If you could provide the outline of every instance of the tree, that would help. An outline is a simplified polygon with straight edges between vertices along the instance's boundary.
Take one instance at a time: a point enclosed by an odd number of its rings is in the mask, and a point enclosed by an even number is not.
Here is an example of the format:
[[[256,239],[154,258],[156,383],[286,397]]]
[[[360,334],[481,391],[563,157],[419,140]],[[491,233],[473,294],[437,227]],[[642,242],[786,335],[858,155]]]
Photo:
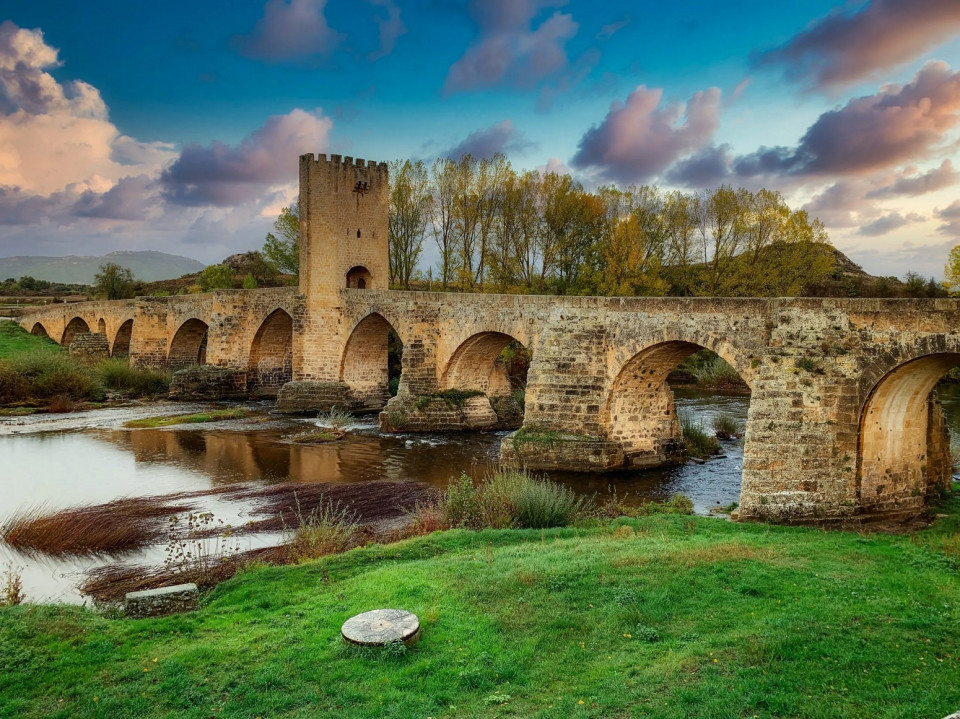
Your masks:
[[[283,209],[274,224],[274,233],[268,233],[262,252],[268,263],[278,272],[292,274],[299,274],[299,241],[300,235],[299,212],[299,200],[297,202]]]
[[[960,245],[956,245],[949,253],[947,263],[944,268],[945,274],[945,278],[944,285],[953,297],[960,295]]]
[[[219,289],[230,289],[235,287],[235,277],[232,269],[226,265],[221,264],[207,266],[198,276],[197,283],[202,291],[206,292]]]
[[[131,270],[111,262],[109,262],[100,266],[99,270],[94,279],[94,293],[108,300],[129,299],[135,296],[134,285],[136,281]]]
[[[428,171],[420,160],[414,163],[394,161],[390,167],[391,182],[389,224],[389,249],[390,281],[400,284],[403,289],[409,289],[410,280],[422,253],[423,243],[432,208]]]

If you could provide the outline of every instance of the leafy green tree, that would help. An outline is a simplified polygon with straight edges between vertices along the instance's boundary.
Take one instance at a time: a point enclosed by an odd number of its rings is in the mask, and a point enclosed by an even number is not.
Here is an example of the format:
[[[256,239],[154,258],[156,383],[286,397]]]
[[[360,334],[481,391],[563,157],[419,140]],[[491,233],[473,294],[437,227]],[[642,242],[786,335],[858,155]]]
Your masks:
[[[100,266],[99,271],[94,278],[94,293],[108,300],[128,299],[135,297],[135,279],[131,270],[111,262],[109,262]]]
[[[956,296],[960,295],[960,244],[950,250],[948,260],[945,266],[945,278],[944,285],[952,296]]]
[[[299,202],[283,209],[274,224],[274,232],[267,234],[262,253],[268,263],[278,272],[292,274],[299,274],[299,241],[300,237]]]
[[[243,278],[242,284],[242,288],[247,290],[252,289],[256,289],[258,286],[257,281],[251,273],[247,273]]]
[[[393,161],[390,167],[391,181],[389,223],[389,237],[390,251],[389,256],[391,281],[398,284],[404,289],[409,289],[411,278],[422,253],[423,243],[432,210],[432,198],[429,187],[429,177],[427,169],[421,161],[411,162]]]
[[[197,283],[203,292],[206,292],[219,289],[227,289],[234,288],[235,284],[235,277],[232,269],[226,265],[221,264],[207,266],[198,276]]]

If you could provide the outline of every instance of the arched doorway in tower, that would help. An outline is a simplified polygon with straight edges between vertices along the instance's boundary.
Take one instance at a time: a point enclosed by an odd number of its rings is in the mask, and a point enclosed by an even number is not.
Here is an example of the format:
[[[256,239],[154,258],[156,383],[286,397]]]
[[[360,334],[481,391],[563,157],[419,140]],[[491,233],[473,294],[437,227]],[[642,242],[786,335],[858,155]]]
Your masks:
[[[111,356],[124,358],[129,357],[133,326],[133,319],[129,319],[122,323],[115,336],[111,352]]]
[[[264,320],[255,336],[251,347],[248,374],[248,385],[251,390],[263,396],[276,396],[281,386],[292,380],[292,368],[293,322],[291,316],[282,309],[277,309]]]
[[[396,394],[400,379],[403,345],[398,334],[390,323],[380,314],[374,313],[366,317],[355,326],[348,339],[341,362],[340,379],[350,387],[351,407],[357,411],[379,411],[384,407],[392,394]]]
[[[65,329],[60,344],[65,347],[69,347],[73,340],[77,334],[90,332],[90,328],[86,321],[79,317],[75,317],[70,320]]]
[[[524,402],[527,374],[531,359],[530,353],[524,345],[511,335],[494,331],[485,331],[470,336],[456,349],[446,366],[441,381],[441,389],[449,391],[481,392],[489,399],[491,407],[497,417],[497,426],[504,429],[519,427],[523,423]]]
[[[960,354],[945,352],[928,355],[902,363],[882,377],[871,390],[861,412],[859,429],[857,483],[860,509],[865,513],[903,510],[912,512],[922,507],[927,496],[950,488],[952,480],[952,465],[949,433],[945,416],[937,395],[937,385],[950,370],[960,364]]]
[[[602,424],[607,439],[619,443],[623,449],[625,466],[635,468],[653,467],[680,463],[689,455],[709,454],[716,446],[716,436],[730,436],[742,432],[741,424],[746,418],[713,410],[710,418],[698,417],[693,412],[685,413],[678,412],[674,389],[668,379],[689,358],[705,350],[700,344],[683,341],[669,341],[645,348],[625,362],[612,385],[602,415]],[[734,367],[714,354],[703,353],[705,357],[727,376],[739,377],[740,393],[749,394],[749,387]],[[716,421],[721,418],[735,426],[734,432]],[[711,393],[719,389],[711,386]]]
[[[346,287],[353,289],[370,289],[373,287],[371,274],[364,266],[355,266],[349,270],[346,276]]]
[[[201,365],[205,363],[208,325],[201,320],[193,318],[186,321],[180,326],[171,341],[168,354],[168,366],[173,370],[181,369],[193,365]]]

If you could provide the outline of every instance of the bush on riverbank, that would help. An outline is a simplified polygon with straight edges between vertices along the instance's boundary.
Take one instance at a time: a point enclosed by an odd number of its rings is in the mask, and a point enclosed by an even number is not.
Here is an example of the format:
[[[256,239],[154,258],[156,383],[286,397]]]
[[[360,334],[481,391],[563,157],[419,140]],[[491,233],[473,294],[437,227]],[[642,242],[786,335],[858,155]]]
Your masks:
[[[716,437],[709,434],[701,421],[686,413],[680,412],[679,417],[686,454],[692,458],[703,459],[718,453],[721,449]]]
[[[906,537],[734,523],[703,517],[659,515],[586,527],[547,530],[453,531],[385,546],[374,545],[295,566],[250,568],[204,597],[200,612],[158,619],[117,620],[81,608],[32,605],[0,609],[0,714],[31,719],[50,716],[177,717],[235,716],[440,717],[615,717],[642,713],[667,719],[745,716],[850,719],[865,717],[945,716],[960,705],[960,687],[955,680],[960,652],[960,578],[950,557]],[[400,607],[419,615],[423,634],[419,645],[402,653],[357,652],[344,646],[338,632],[346,618],[374,607]],[[941,509],[952,516],[920,534],[924,537],[957,531],[957,500]]]
[[[693,354],[677,366],[675,372],[682,376],[692,377],[697,387],[705,389],[750,390],[737,371],[717,354],[709,350],[702,350]]]

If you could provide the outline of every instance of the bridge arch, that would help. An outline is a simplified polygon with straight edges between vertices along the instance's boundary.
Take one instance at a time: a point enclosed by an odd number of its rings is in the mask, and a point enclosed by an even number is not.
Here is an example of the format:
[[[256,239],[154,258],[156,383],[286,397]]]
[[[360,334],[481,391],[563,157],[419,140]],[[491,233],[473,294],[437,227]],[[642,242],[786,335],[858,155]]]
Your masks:
[[[644,348],[623,363],[610,387],[601,415],[601,424],[609,440],[617,442],[622,446],[627,467],[655,466],[681,461],[684,450],[683,432],[672,389],[666,379],[680,363],[695,353],[708,348],[698,343],[682,340],[668,340]],[[719,356],[746,380],[734,364],[717,351]]]
[[[43,324],[38,322],[33,325],[31,330],[31,334],[37,336],[45,337],[49,337],[49,334]]]
[[[207,323],[195,318],[191,318],[182,323],[175,333],[169,344],[168,357],[168,366],[172,369],[180,369],[190,366],[205,363],[208,327]]]
[[[472,335],[462,342],[453,353],[444,368],[440,384],[442,389],[474,390],[483,392],[489,397],[509,396],[517,388],[525,385],[525,371],[522,377],[511,376],[506,360],[502,355],[507,348],[512,348],[516,351],[526,351],[526,347],[512,335],[498,331],[483,331]]]
[[[133,319],[131,318],[123,322],[118,329],[116,333],[112,344],[111,357],[129,357],[132,337],[133,325]]]
[[[949,437],[942,409],[937,401],[935,388],[946,373],[960,364],[960,349],[938,351],[905,360],[891,369],[874,384],[862,406],[859,422],[857,469],[857,496],[861,511],[868,513],[885,511],[914,510],[922,506],[927,495],[950,486],[952,473]]]
[[[340,364],[340,380],[349,386],[353,407],[360,411],[373,411],[383,409],[390,397],[391,378],[399,379],[401,372],[400,359],[403,349],[402,339],[394,326],[382,314],[374,312],[366,316],[355,325],[348,338]],[[395,350],[391,353],[391,343]],[[391,354],[395,355],[391,364]]]
[[[275,396],[282,385],[292,380],[293,368],[293,319],[284,309],[276,309],[265,318],[256,332],[251,347],[249,360],[248,383],[250,389],[257,390],[259,394]]]
[[[97,332],[102,335],[106,336],[106,321],[102,316],[98,321],[98,328]]]
[[[76,335],[80,333],[90,333],[90,328],[87,322],[80,317],[74,317],[69,321],[64,330],[60,344],[65,347],[69,347]]]

